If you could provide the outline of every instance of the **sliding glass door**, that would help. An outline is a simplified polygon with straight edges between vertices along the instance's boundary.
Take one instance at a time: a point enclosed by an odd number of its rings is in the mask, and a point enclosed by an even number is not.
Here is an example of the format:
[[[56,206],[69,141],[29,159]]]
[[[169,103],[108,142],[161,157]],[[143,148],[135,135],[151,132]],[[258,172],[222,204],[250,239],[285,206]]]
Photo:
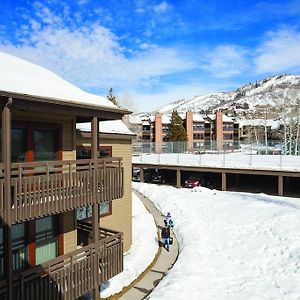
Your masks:
[[[47,261],[54,258],[58,256],[59,252],[59,229],[57,219],[54,215],[49,217],[42,218],[36,220],[36,259],[36,263],[37,265]]]

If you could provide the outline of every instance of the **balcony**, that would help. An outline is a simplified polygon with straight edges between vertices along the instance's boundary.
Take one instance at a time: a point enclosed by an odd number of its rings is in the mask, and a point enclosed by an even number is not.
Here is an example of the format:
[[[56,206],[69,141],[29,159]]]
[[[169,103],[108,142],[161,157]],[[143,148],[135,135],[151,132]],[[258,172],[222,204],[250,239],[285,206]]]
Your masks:
[[[13,300],[20,300],[61,299],[76,299],[123,271],[123,238],[121,233],[104,229],[99,229],[101,234],[100,239],[97,243],[92,243],[77,250],[58,257],[36,267],[31,268],[13,276]],[[6,280],[2,280],[0,283],[0,299],[7,300]]]
[[[64,212],[88,205],[98,204],[104,201],[109,201],[123,197],[123,173],[122,160],[119,158],[104,158],[96,161],[92,160],[54,161],[45,162],[11,163],[11,178],[10,182],[11,204],[8,208],[11,212],[11,224],[22,222],[40,217]],[[5,187],[5,179],[3,173],[3,164],[0,164],[0,216],[2,220],[7,212],[4,195],[6,194]]]

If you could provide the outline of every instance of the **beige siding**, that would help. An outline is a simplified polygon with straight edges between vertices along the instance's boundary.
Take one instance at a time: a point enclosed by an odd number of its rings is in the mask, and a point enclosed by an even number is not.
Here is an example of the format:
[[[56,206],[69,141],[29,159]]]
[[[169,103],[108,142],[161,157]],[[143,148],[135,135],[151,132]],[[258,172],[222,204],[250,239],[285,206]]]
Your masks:
[[[75,215],[75,211],[69,211],[71,212],[64,213],[63,216],[64,239],[64,253],[67,253],[76,250],[77,246],[77,235]]]
[[[104,146],[108,145],[112,146],[112,157],[123,157],[124,177],[124,195],[122,199],[113,200],[112,205],[112,215],[101,218],[100,222],[102,226],[124,232],[124,251],[126,251],[130,248],[132,241],[132,194],[131,187],[132,165],[132,159],[131,140],[106,140],[102,139],[99,144]]]
[[[132,155],[131,138],[125,139],[100,138],[99,145],[108,146],[112,146],[112,157],[122,157],[123,161],[124,173],[124,195],[121,199],[113,200],[112,203],[112,215],[102,217],[100,221],[100,225],[109,229],[113,229],[124,233],[124,251],[129,250],[132,242],[132,195],[131,188],[132,166]],[[90,145],[90,138],[82,138],[79,133],[77,136],[77,145]]]

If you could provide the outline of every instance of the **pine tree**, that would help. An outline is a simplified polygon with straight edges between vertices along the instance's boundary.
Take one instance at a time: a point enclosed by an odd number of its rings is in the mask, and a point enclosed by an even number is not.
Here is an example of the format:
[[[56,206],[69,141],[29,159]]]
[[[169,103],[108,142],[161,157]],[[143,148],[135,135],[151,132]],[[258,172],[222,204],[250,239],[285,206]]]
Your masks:
[[[114,89],[110,88],[108,93],[107,98],[109,100],[115,105],[118,107],[120,107],[120,106],[117,99],[113,94],[113,90]]]
[[[177,111],[173,111],[172,114],[171,118],[171,122],[169,130],[169,137],[170,141],[187,141],[187,134],[185,128],[183,127],[183,123]]]

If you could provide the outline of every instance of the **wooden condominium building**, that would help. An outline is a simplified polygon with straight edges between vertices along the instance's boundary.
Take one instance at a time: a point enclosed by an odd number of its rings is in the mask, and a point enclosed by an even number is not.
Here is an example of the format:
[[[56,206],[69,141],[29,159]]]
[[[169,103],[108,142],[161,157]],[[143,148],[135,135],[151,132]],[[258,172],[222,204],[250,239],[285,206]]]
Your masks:
[[[114,202],[123,201],[124,192],[128,194],[128,187],[124,187],[124,172],[128,172],[121,156],[121,150],[112,150],[111,155],[101,155],[102,134],[99,139],[99,121],[114,120],[121,119],[126,111],[117,108],[104,98],[84,92],[51,72],[28,62],[0,52],[1,157],[0,174],[0,300],[77,299],[92,291],[94,299],[99,299],[99,285],[122,271],[123,267],[123,241],[122,226],[114,222]],[[89,143],[89,157],[80,156],[77,140],[76,124],[89,123],[91,127],[87,143]],[[126,243],[127,249],[131,242],[130,216],[126,216],[124,227],[128,235]],[[112,217],[105,224],[105,228],[100,227],[100,214],[104,211]],[[90,215],[77,221],[78,212],[88,210]],[[118,143],[119,138],[115,136],[114,144]],[[127,209],[126,214],[130,213],[130,202]],[[120,146],[124,142],[120,139]]]
[[[182,120],[188,136],[188,148],[191,149],[207,148],[230,149],[238,147],[239,139],[239,126],[238,122],[220,112],[213,114],[203,115],[189,111],[184,114],[179,114]],[[169,128],[171,121],[171,116],[157,112],[155,115],[141,117],[137,116],[125,116],[124,121],[127,125],[136,135],[135,142],[152,143],[160,143],[169,142]]]

